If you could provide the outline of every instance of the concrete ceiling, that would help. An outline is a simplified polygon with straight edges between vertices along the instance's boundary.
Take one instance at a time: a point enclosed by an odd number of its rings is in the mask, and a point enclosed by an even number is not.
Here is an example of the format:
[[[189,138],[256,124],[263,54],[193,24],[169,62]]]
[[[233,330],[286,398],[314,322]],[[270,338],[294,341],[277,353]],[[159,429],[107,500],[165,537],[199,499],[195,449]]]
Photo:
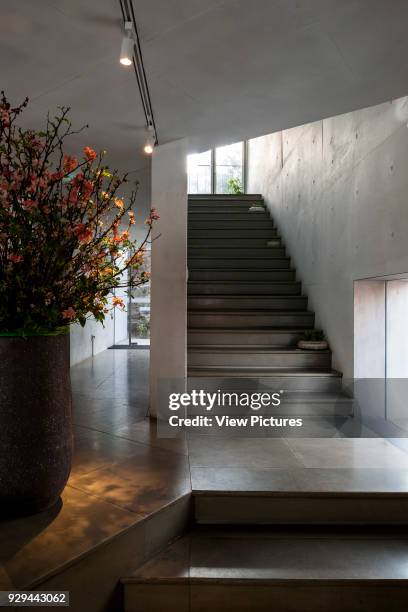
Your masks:
[[[371,105],[408,93],[408,0],[208,0],[134,0],[134,5],[160,143],[187,136],[192,151],[204,150],[217,144],[225,144]],[[118,0],[2,0],[0,26],[0,62],[1,86],[15,100],[29,94],[31,103],[25,119],[31,125],[39,125],[47,110],[63,104],[72,106],[72,117],[76,124],[90,123],[90,129],[73,143],[108,149],[113,164],[123,171],[145,169],[149,161],[140,153],[144,139],[144,116],[133,71],[117,64],[122,32],[121,14]]]
[[[169,140],[190,134],[191,149],[204,150],[215,143],[222,144],[274,131],[382,102],[408,93],[408,0],[210,0],[179,0],[167,1],[137,0],[135,6],[160,139]]]
[[[146,134],[145,121],[136,80],[133,69],[125,69],[118,63],[123,23],[118,0],[2,0],[0,23],[0,88],[5,90],[14,103],[29,95],[30,103],[24,114],[24,122],[31,126],[43,125],[47,110],[54,111],[61,105],[72,106],[71,118],[75,126],[89,125],[89,129],[72,140],[72,149],[88,144],[98,149],[107,149],[110,163],[122,171],[136,171],[148,165],[148,159],[140,154]]]

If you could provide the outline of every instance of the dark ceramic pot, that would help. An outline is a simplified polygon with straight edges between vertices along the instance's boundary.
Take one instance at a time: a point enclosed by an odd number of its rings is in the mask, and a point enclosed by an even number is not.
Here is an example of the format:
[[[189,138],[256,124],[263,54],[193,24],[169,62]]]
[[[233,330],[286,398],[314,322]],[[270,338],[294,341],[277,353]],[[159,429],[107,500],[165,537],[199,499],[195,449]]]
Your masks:
[[[71,470],[72,450],[71,393],[69,363],[69,334],[57,336],[15,337],[0,336],[0,514],[4,516],[15,516],[38,512],[56,504],[67,482]]]

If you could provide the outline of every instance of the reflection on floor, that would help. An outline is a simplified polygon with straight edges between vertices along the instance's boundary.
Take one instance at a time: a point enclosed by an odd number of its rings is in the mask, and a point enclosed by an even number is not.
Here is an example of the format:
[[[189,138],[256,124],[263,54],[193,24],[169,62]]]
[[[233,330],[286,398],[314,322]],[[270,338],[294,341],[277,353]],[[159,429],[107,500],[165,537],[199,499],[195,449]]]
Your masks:
[[[74,410],[74,457],[71,477],[62,497],[62,506],[33,517],[1,522],[0,527],[0,588],[29,586],[120,532],[153,515],[155,511],[189,493],[191,489],[186,446],[178,441],[170,440],[156,441],[152,435],[149,420],[145,418],[148,411],[148,351],[109,350],[71,369]]]
[[[386,440],[379,438],[348,438],[334,429],[329,438],[251,439],[195,437],[188,440],[157,438],[155,424],[148,420],[148,351],[109,350],[71,369],[74,394],[75,452],[72,474],[63,496],[61,507],[33,517],[4,522],[0,526],[0,586],[4,588],[30,585],[120,532],[151,516],[159,509],[180,499],[194,489],[199,491],[264,490],[355,491],[359,490],[408,492],[408,455]]]

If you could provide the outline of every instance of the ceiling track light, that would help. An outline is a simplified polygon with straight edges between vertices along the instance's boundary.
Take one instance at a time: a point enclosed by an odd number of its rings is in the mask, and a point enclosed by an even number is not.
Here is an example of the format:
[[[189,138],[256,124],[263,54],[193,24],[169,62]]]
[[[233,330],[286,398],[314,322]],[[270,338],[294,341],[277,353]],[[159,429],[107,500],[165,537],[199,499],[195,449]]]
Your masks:
[[[132,0],[119,0],[125,29],[126,35],[122,43],[123,48],[125,38],[129,38],[132,43],[132,51],[130,58],[133,64],[136,78],[138,85],[146,121],[147,138],[144,147],[145,154],[152,154],[155,146],[158,145],[158,138],[146,75],[137,27],[134,8]]]
[[[156,136],[154,128],[155,127],[151,124],[147,126],[147,131],[148,135],[144,146],[144,152],[149,155],[153,153],[156,142]]]
[[[131,66],[133,62],[133,51],[134,47],[133,32],[133,23],[130,21],[125,21],[125,34],[122,40],[120,55],[120,63],[125,66]]]

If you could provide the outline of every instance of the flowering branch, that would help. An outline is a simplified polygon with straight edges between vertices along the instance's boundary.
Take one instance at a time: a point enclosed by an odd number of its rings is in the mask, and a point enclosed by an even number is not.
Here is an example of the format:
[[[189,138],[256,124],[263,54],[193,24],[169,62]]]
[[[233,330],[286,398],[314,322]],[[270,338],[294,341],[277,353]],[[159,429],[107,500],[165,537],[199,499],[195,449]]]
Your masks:
[[[126,203],[119,195],[119,190],[127,181],[127,176],[110,170],[103,162],[105,152],[98,154],[89,147],[85,147],[80,160],[64,153],[65,139],[79,132],[73,130],[68,118],[69,108],[61,108],[56,117],[47,117],[46,128],[43,132],[23,129],[17,125],[17,119],[29,103],[27,99],[19,106],[13,108],[2,91],[0,102],[0,332],[33,333],[54,333],[74,321],[84,325],[90,314],[102,323],[111,305],[124,307],[123,301],[118,297],[110,298],[112,291],[119,287],[135,287],[148,281],[150,276],[143,269],[143,256],[151,235],[152,224],[159,217],[153,207],[146,222],[146,236],[139,246],[130,235],[136,217],[132,209],[137,195],[137,182]]]

